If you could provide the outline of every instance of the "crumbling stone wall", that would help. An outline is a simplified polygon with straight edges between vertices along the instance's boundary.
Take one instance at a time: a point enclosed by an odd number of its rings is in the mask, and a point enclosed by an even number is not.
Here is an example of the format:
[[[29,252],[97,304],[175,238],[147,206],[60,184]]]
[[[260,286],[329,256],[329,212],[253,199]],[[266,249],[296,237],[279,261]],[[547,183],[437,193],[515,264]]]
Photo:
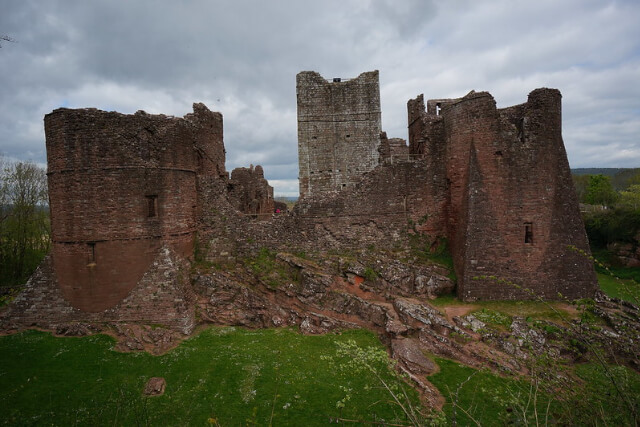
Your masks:
[[[362,175],[376,167],[379,161],[378,148],[380,144],[381,120],[378,71],[366,72],[351,80],[334,79],[330,82],[315,72],[306,71],[297,74],[299,179],[300,197],[322,194],[328,191],[341,191],[351,187],[359,180]]]
[[[273,189],[265,178],[262,166],[258,165],[254,168],[252,164],[249,168],[237,168],[232,171],[230,180],[228,185],[229,191],[229,197],[233,206],[239,211],[245,214],[252,215],[256,215],[261,218],[274,213],[275,207],[273,193]]]
[[[556,89],[537,89],[531,93],[527,103],[498,111],[490,94],[471,92],[463,98],[428,100],[426,107],[422,95],[408,102],[409,147],[399,139],[390,139],[382,132],[378,148],[380,166],[351,176],[352,187],[337,193],[333,187],[320,185],[305,194],[294,211],[305,231],[315,227],[317,241],[341,245],[399,241],[412,231],[426,235],[435,245],[446,237],[451,250],[458,279],[458,295],[464,299],[500,299],[577,297],[592,296],[597,286],[593,268],[588,258],[589,249],[570,176],[570,171],[561,135],[561,95]],[[298,77],[300,176],[306,177],[308,171],[302,162],[315,158],[305,133],[308,128],[304,119],[310,107],[319,107],[319,114],[330,109],[325,103],[301,97],[300,86],[322,87],[331,84],[322,80],[315,86],[307,83],[306,78],[318,79],[318,74],[301,73]],[[361,96],[364,103],[371,95],[354,92],[349,96]],[[301,188],[313,187],[301,179]],[[320,154],[320,158],[331,158],[331,154]],[[370,123],[373,132],[378,129]]]
[[[400,159],[402,160],[410,158],[409,152],[409,148],[406,143],[406,140],[401,138],[388,138],[386,132],[382,132],[380,136],[380,145],[378,149],[381,163],[392,163],[396,159]]]
[[[587,256],[589,248],[572,182],[561,134],[561,95],[556,89],[537,89],[530,93],[527,103],[498,111],[490,94],[472,92],[461,99],[429,101],[425,112],[422,96],[408,102],[410,151],[416,153],[423,153],[435,161],[436,179],[445,192],[436,196],[435,203],[444,219],[440,232],[448,236],[458,279],[458,295],[463,299],[512,299],[533,297],[558,298],[559,294],[572,298],[592,296],[597,286],[593,267]],[[532,294],[522,288],[532,289]]]
[[[8,330],[24,327],[37,327],[50,329],[62,334],[70,325],[87,322],[97,324],[116,322],[140,322],[160,324],[184,334],[191,334],[196,324],[194,301],[194,295],[188,282],[188,263],[169,248],[164,246],[158,252],[147,270],[128,295],[111,308],[102,311],[90,312],[76,308],[60,290],[51,257],[47,256],[26,284],[24,289],[4,312],[0,313],[0,324]]]
[[[210,112],[203,104],[195,104],[194,113],[181,118],[147,114],[141,111],[128,115],[91,109],[58,109],[45,116],[49,190],[52,230],[52,260],[60,290],[73,307],[90,312],[99,312],[113,307],[128,295],[149,268],[161,247],[166,245],[183,257],[191,257],[196,229],[197,201],[196,176],[200,174],[218,177],[225,174],[221,114]]]

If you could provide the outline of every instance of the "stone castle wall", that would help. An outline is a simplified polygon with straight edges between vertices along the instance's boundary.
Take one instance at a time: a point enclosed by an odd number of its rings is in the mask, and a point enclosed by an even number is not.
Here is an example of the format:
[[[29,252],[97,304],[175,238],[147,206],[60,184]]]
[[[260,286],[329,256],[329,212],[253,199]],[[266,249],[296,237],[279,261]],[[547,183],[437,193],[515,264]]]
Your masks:
[[[59,285],[63,294],[74,307],[87,311],[100,311],[113,307],[129,293],[142,277],[163,245],[168,245],[181,256],[191,257],[196,228],[197,202],[196,177],[199,173],[216,176],[225,173],[222,140],[222,120],[219,113],[212,113],[202,105],[195,105],[193,114],[180,119],[141,112],[131,115],[88,109],[75,110],[59,109],[45,116],[45,129],[47,140],[48,174],[52,229],[53,259]]]
[[[270,186],[264,176],[263,168],[259,165],[254,168],[252,164],[249,168],[237,168],[232,171],[228,187],[229,189],[229,197],[233,206],[239,211],[245,214],[252,215],[257,215],[261,218],[274,213],[275,208],[273,192],[273,187]]]
[[[123,322],[136,322],[160,324],[185,334],[191,333],[196,325],[196,318],[194,304],[194,296],[188,283],[188,263],[168,248],[162,248],[156,255],[149,267],[140,280],[124,298],[111,308],[102,311],[90,312],[75,307],[61,291],[51,257],[47,256],[26,284],[24,289],[16,298],[4,313],[0,313],[0,323],[8,330],[26,327],[37,327],[49,329],[62,333],[72,324],[86,322],[101,324]]]
[[[421,97],[409,102],[408,107],[414,121],[410,128],[410,146],[416,151],[435,157],[437,163],[444,165],[447,187],[445,200],[438,199],[445,221],[441,224],[450,244],[458,280],[458,296],[463,299],[513,299],[534,297],[555,298],[560,294],[570,298],[592,295],[596,287],[595,275],[590,260],[578,251],[589,252],[588,243],[580,215],[561,134],[561,94],[555,89],[538,89],[530,93],[528,103],[501,110],[496,109],[495,102],[489,93],[472,93],[458,100],[437,100],[439,107],[436,115],[436,101],[426,111]],[[435,152],[434,147],[445,147],[444,151]],[[531,293],[516,286],[532,289]],[[518,286],[505,285],[505,281]]]
[[[363,174],[371,170],[378,165],[381,127],[381,118],[378,71],[363,73],[354,79],[344,81],[339,79],[328,81],[315,72],[301,72],[297,76],[299,178],[300,197],[324,193],[328,191],[341,191],[353,186]]]

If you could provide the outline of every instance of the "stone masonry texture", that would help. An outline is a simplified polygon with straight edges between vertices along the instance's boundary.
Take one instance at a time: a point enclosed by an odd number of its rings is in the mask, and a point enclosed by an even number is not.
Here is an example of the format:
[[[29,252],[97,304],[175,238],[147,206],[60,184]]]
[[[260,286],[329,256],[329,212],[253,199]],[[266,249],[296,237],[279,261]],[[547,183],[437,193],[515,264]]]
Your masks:
[[[222,147],[222,121],[220,113],[213,113],[198,103],[194,108],[194,113],[181,119],[147,114],[141,111],[131,116],[90,109],[77,110],[59,109],[45,116],[53,248],[53,263],[62,294],[77,308],[87,311],[100,311],[113,307],[125,297],[140,280],[163,245],[168,245],[179,255],[187,257],[192,253],[196,221],[197,194],[196,174],[217,175],[224,172],[224,157],[220,158],[223,151],[211,147]]]
[[[232,171],[228,187],[229,189],[229,196],[232,203],[240,212],[262,218],[269,216],[274,213],[275,209],[273,194],[273,187],[270,186],[264,176],[263,168],[259,165],[255,166],[255,169],[252,165],[248,168],[237,168]]]
[[[426,112],[422,96],[408,102],[410,152],[423,154],[437,163],[431,165],[438,193],[430,205],[437,208],[435,215],[441,218],[439,233],[448,239],[458,279],[458,296],[463,300],[486,299],[513,299],[539,297],[557,299],[561,295],[570,298],[592,296],[597,286],[588,246],[561,134],[561,94],[556,89],[537,89],[530,93],[527,103],[498,110],[491,94],[473,92],[460,99],[428,101]]]
[[[378,164],[381,124],[379,81],[378,71],[363,73],[356,78],[349,80],[335,79],[328,81],[315,72],[302,72],[297,75],[298,129],[299,173],[300,197],[331,191],[339,191],[352,186],[365,173],[373,169]]]

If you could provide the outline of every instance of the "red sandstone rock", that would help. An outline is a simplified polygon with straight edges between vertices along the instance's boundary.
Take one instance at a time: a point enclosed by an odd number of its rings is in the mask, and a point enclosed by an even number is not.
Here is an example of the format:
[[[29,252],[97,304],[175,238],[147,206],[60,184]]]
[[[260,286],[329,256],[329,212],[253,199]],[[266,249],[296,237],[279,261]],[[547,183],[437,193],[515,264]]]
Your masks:
[[[403,339],[396,339],[392,340],[391,345],[392,353],[394,358],[404,363],[407,368],[414,374],[427,375],[434,373],[437,369],[437,365],[424,355],[418,342],[411,339],[405,338]]]
[[[150,396],[158,396],[164,394],[166,386],[166,380],[161,377],[151,377],[145,386],[143,393]]]

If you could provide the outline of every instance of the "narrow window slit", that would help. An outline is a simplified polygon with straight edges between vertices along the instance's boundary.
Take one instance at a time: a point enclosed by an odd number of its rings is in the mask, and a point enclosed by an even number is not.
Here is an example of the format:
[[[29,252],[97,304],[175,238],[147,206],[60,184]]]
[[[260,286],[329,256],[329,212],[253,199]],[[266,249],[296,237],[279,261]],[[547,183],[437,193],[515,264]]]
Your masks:
[[[533,238],[532,223],[529,222],[524,224],[525,228],[525,237],[524,242],[527,244],[532,244],[533,242]]]
[[[148,217],[156,217],[157,215],[157,202],[158,196],[156,195],[148,195],[147,197],[146,195],[147,203]]]
[[[96,243],[94,242],[89,242],[88,244],[87,242],[88,250],[88,267],[92,267],[96,265]]]

